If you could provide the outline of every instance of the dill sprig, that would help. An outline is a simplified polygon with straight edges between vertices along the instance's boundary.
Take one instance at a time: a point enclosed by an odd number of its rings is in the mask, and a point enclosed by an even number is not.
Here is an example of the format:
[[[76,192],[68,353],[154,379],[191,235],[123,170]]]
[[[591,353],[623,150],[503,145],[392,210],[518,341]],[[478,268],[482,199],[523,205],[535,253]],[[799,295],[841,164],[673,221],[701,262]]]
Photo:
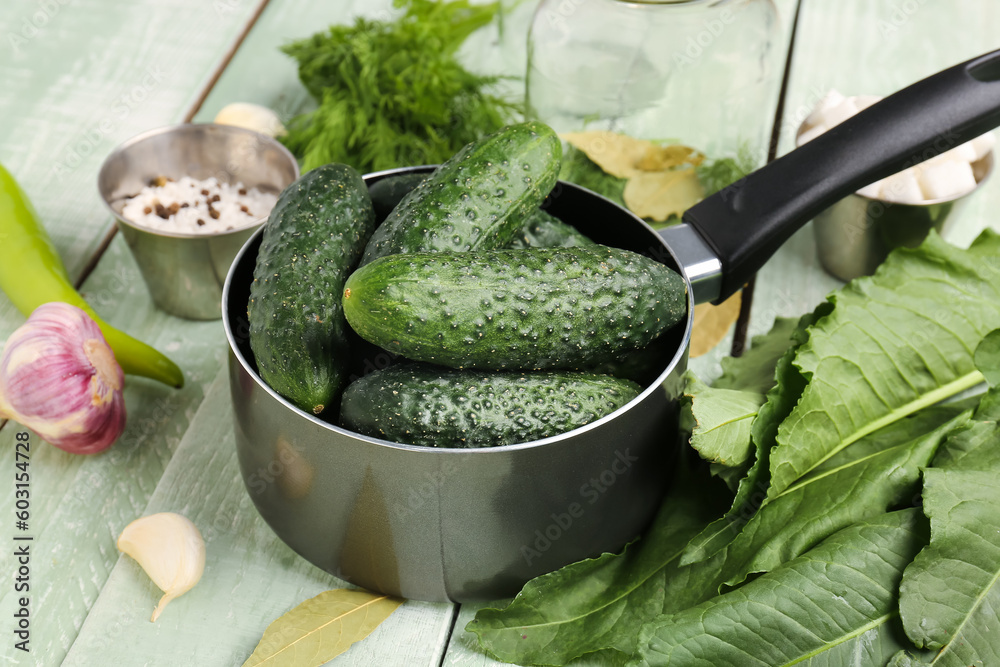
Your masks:
[[[298,61],[300,81],[319,104],[315,110],[295,117],[289,122],[284,144],[300,159],[303,172],[333,161],[352,165],[362,173],[403,166],[442,163],[468,143],[509,123],[521,107],[489,92],[490,87],[505,77],[476,74],[465,69],[455,55],[469,35],[493,21],[500,3],[473,5],[466,0],[396,0],[395,5],[404,9],[404,14],[394,21],[376,21],[358,17],[353,25],[333,26],[327,30],[281,48]]]
[[[748,144],[743,144],[735,156],[726,157],[715,159],[708,159],[696,168],[697,175],[704,189],[706,197],[711,195],[740,180],[758,168],[758,161],[757,157]]]

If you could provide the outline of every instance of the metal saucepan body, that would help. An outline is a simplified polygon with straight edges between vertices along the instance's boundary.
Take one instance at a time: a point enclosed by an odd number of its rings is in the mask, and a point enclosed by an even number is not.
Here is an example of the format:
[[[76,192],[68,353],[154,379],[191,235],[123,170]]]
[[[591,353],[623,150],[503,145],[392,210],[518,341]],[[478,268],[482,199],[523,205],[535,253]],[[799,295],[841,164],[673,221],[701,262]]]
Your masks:
[[[575,561],[619,549],[643,530],[660,504],[679,445],[676,402],[686,364],[691,325],[690,316],[658,341],[669,361],[639,397],[615,413],[572,432],[530,443],[483,449],[448,449],[401,445],[356,434],[300,411],[268,387],[258,376],[248,341],[247,304],[261,232],[257,232],[234,262],[224,294],[224,321],[231,348],[229,367],[239,461],[246,487],[258,510],[279,537],[316,566],[363,587],[413,599],[462,601],[496,599],[513,595],[529,579]],[[651,228],[617,205],[572,184],[560,183],[550,198],[549,212],[575,224],[595,241],[640,252],[681,271],[677,260]],[[388,352],[357,360],[357,375],[388,364]],[[408,168],[366,176],[369,185],[387,175],[423,170]]]

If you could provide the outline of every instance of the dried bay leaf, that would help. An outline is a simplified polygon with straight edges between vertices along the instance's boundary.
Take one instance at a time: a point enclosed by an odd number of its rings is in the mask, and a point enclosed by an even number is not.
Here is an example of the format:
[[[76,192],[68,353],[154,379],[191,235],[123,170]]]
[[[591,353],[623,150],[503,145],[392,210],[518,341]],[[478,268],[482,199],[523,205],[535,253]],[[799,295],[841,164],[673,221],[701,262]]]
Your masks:
[[[716,347],[726,336],[733,324],[737,321],[741,309],[742,297],[742,292],[738,292],[718,306],[707,303],[699,304],[695,306],[694,318],[690,351],[690,358],[695,358],[706,354]]]
[[[660,145],[651,141],[609,131],[587,131],[561,134],[560,138],[581,151],[607,174],[620,178],[631,178],[646,172],[655,172],[672,170],[684,166],[698,166],[704,161],[705,156],[693,148],[678,144]]]
[[[703,189],[693,168],[653,172],[644,172],[628,180],[623,195],[627,208],[640,217],[650,219],[656,222],[663,222],[672,216],[681,216],[685,211],[703,198]]]
[[[678,144],[664,145],[609,131],[587,131],[561,134],[561,139],[585,154],[588,159],[609,176],[626,180],[623,196],[625,206],[638,216],[657,222],[664,222],[674,216],[679,217],[686,210],[704,198],[704,189],[695,169],[705,162],[705,155],[690,147]]]
[[[619,178],[628,178],[642,171],[637,166],[651,148],[656,146],[652,142],[609,131],[587,131],[561,134],[560,138],[582,152],[605,172]]]
[[[323,665],[369,635],[402,604],[403,600],[362,590],[334,589],[323,593],[300,604],[270,624],[265,631],[259,643],[243,667],[265,666],[270,667],[307,667]]]
[[[635,164],[640,171],[660,171],[673,169],[686,165],[695,167],[700,165],[705,161],[705,156],[693,148],[678,144],[662,146],[651,144],[641,159]]]

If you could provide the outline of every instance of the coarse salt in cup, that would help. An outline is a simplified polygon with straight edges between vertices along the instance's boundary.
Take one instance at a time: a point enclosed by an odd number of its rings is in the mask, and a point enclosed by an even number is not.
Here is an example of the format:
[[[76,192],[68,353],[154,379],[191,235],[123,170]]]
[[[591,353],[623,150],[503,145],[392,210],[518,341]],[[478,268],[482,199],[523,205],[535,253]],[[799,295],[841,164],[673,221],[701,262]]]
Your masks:
[[[145,187],[136,195],[127,199],[121,211],[121,216],[140,226],[160,231],[179,233],[216,234],[258,223],[261,217],[266,217],[276,203],[277,195],[270,192],[262,192],[257,188],[248,188],[241,182],[232,183],[221,182],[214,177],[200,180],[185,176],[178,180],[164,178]]]
[[[280,143],[270,137],[243,128],[211,124],[183,124],[151,130],[126,141],[107,157],[98,176],[98,188],[137,262],[155,306],[171,314],[192,320],[220,319],[223,282],[234,257],[253,232],[263,224],[279,193],[300,176],[296,160]]]

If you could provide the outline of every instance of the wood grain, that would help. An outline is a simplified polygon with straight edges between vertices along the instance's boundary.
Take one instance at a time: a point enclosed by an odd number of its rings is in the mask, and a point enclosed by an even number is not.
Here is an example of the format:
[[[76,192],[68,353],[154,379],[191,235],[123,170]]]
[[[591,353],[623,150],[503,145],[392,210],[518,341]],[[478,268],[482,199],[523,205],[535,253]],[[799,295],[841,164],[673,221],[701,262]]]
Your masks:
[[[215,3],[186,0],[171,3],[83,0],[78,2],[18,3],[1,14],[0,109],[5,128],[0,134],[0,158],[28,193],[73,276],[87,264],[112,222],[96,192],[97,170],[105,155],[123,140],[139,132],[181,120],[196,93],[253,10],[256,2],[225,0]],[[180,393],[139,378],[126,381],[126,406],[130,416],[127,431],[111,451],[92,457],[72,456],[33,438],[31,532],[33,538],[31,605],[33,620],[31,654],[1,652],[11,664],[58,665],[72,643],[118,556],[113,543],[117,534],[145,505],[203,396],[205,382],[215,376],[224,358],[220,323],[183,323],[155,310],[126,246],[117,241],[84,288],[85,296],[110,323],[159,347],[181,364],[187,374],[188,386]],[[0,341],[25,320],[4,296],[0,296]],[[10,618],[16,602],[12,586],[0,589],[0,612]],[[19,425],[9,422],[0,433],[0,449],[9,453]],[[12,517],[14,498],[6,492],[0,499],[0,512]],[[3,549],[0,570],[14,572],[12,550]]]
[[[32,437],[31,466],[31,524],[36,556],[32,563],[32,610],[38,620],[33,636],[35,649],[30,664],[57,664],[70,645],[118,557],[114,542],[123,527],[142,512],[203,399],[206,386],[224,364],[226,348],[221,322],[187,322],[153,310],[135,264],[123,241],[117,238],[87,284],[85,292],[94,304],[113,303],[135,328],[150,332],[146,339],[172,356],[185,371],[186,387],[178,391],[146,379],[126,377],[125,395],[128,420],[123,436],[107,452],[91,456],[71,455]],[[22,428],[12,421],[0,433],[0,451],[11,452],[15,435]],[[13,613],[15,593],[10,587],[0,588],[0,611]],[[0,515],[12,518],[15,504],[12,492],[0,495]],[[13,572],[12,553],[4,549],[0,562],[1,571]]]
[[[5,122],[0,134],[0,160],[23,186],[73,277],[86,265],[113,223],[97,193],[96,180],[100,163],[115,146],[139,132],[180,121],[199,90],[260,0],[179,0],[170,3],[127,0],[53,0],[49,2],[14,3],[0,14],[0,82],[0,112]],[[23,321],[4,295],[0,297],[0,340],[5,340],[13,328]],[[111,317],[111,309],[97,310]]]

